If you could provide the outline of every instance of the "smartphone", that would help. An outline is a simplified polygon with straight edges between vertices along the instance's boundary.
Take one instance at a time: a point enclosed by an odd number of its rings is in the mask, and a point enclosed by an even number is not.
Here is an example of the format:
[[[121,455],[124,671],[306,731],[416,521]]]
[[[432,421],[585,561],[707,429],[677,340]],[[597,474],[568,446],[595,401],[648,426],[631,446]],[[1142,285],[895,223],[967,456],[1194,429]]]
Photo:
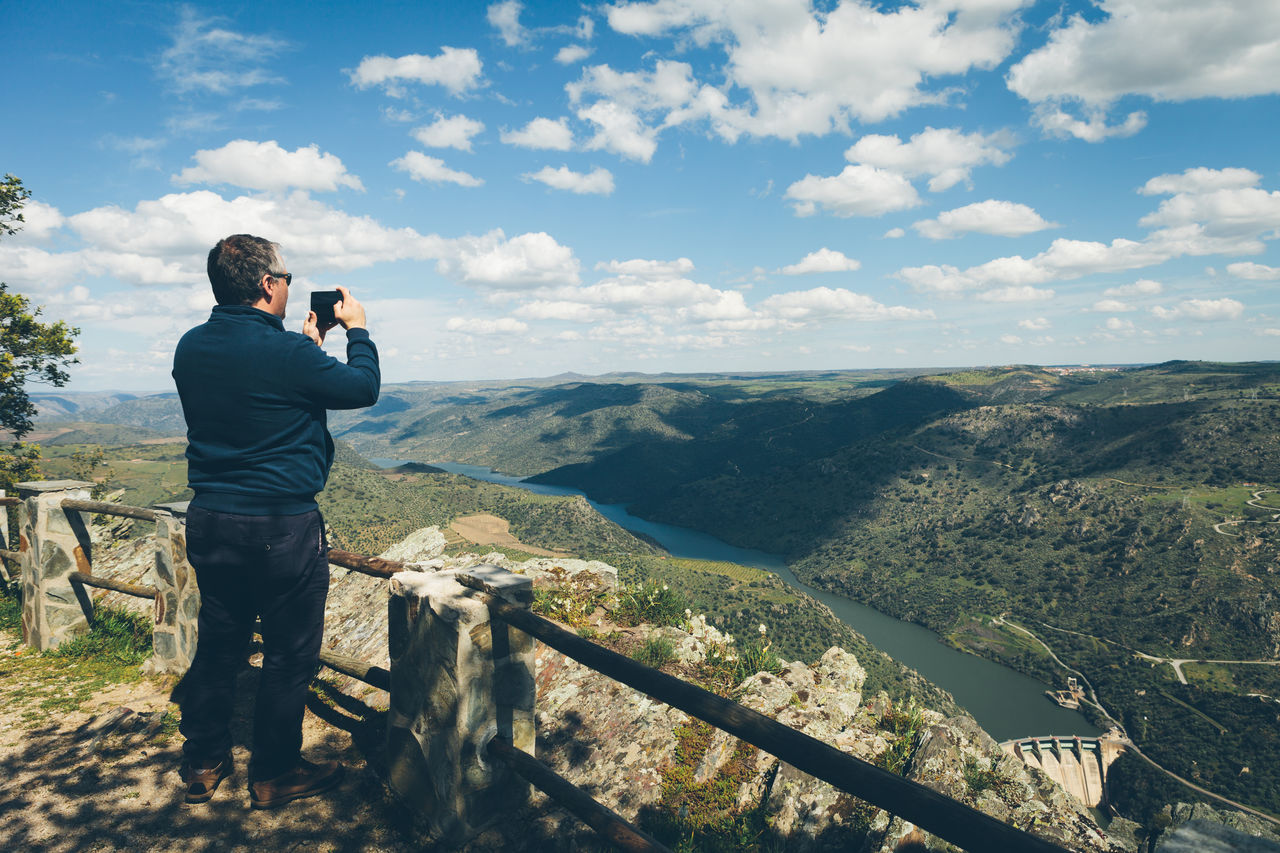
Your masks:
[[[312,293],[310,307],[316,313],[318,326],[323,328],[335,325],[336,321],[334,307],[337,303],[342,301],[341,291],[333,290],[331,291],[317,291]]]

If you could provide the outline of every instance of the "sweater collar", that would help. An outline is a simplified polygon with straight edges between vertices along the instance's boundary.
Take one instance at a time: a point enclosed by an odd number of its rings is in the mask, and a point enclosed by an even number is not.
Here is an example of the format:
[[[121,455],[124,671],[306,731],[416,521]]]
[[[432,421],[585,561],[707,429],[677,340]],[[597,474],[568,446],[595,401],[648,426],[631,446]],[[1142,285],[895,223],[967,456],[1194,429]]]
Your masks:
[[[223,317],[230,319],[236,319],[243,318],[265,322],[282,331],[284,330],[283,320],[275,315],[247,305],[215,305],[212,310],[211,319]]]

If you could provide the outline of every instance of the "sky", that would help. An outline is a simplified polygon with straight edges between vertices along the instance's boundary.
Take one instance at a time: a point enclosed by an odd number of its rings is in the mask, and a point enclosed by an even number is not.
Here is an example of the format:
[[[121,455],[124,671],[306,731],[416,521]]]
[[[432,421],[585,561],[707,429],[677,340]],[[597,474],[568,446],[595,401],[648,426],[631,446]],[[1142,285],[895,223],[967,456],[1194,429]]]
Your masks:
[[[0,9],[6,40],[6,130],[0,137],[0,172],[18,175],[32,194],[22,232],[0,240],[0,280],[82,331],[70,390],[169,391],[173,346],[214,305],[204,266],[213,243],[234,232],[276,240],[293,277],[286,327],[300,331],[310,291],[345,285],[365,304],[387,381],[506,379],[564,373],[751,371],[1273,359],[1280,340],[1280,6],[1273,0],[823,0],[655,0],[651,2],[156,3],[5,0]],[[325,349],[341,356],[343,335],[332,333]]]

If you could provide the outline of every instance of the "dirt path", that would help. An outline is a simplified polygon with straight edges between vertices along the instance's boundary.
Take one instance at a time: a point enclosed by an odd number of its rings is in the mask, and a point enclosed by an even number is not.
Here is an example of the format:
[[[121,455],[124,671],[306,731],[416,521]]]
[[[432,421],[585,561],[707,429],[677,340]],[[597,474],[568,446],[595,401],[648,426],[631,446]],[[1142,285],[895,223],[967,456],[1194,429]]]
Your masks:
[[[455,519],[451,525],[451,529],[464,539],[478,545],[495,546],[516,549],[538,556],[557,557],[569,556],[565,552],[553,551],[520,542],[510,532],[510,526],[508,521],[492,514],[476,514]]]
[[[333,852],[430,850],[412,830],[402,808],[394,803],[368,761],[377,761],[380,719],[357,701],[329,691],[312,697],[304,724],[304,754],[316,760],[335,758],[347,765],[348,777],[333,794],[300,801],[274,811],[251,810],[247,793],[247,748],[251,706],[247,700],[257,688],[258,670],[251,666],[242,673],[238,686],[241,699],[233,726],[235,770],[206,805],[186,806],[178,773],[181,736],[147,729],[170,706],[168,685],[152,681],[113,686],[94,696],[81,710],[30,717],[31,706],[12,691],[23,688],[6,675],[0,713],[0,849],[62,853],[77,851],[208,851],[315,850]],[[20,648],[11,634],[0,633],[0,648],[10,654]]]

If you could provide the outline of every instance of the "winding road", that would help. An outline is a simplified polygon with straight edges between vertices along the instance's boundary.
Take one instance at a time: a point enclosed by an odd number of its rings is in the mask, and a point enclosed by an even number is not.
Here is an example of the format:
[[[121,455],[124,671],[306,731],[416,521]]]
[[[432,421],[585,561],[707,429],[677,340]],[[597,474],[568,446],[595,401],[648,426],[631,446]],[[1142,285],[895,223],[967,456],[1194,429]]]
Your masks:
[[[1272,520],[1266,521],[1247,519],[1226,520],[1213,525],[1215,532],[1225,536],[1238,537],[1242,535],[1238,533],[1229,533],[1221,528],[1228,526],[1251,523],[1269,525],[1280,524],[1280,512],[1275,512],[1276,507],[1263,505],[1259,502],[1264,494],[1277,492],[1277,489],[1265,489],[1254,492],[1250,500],[1246,501],[1247,505],[1260,509],[1272,511]]]

